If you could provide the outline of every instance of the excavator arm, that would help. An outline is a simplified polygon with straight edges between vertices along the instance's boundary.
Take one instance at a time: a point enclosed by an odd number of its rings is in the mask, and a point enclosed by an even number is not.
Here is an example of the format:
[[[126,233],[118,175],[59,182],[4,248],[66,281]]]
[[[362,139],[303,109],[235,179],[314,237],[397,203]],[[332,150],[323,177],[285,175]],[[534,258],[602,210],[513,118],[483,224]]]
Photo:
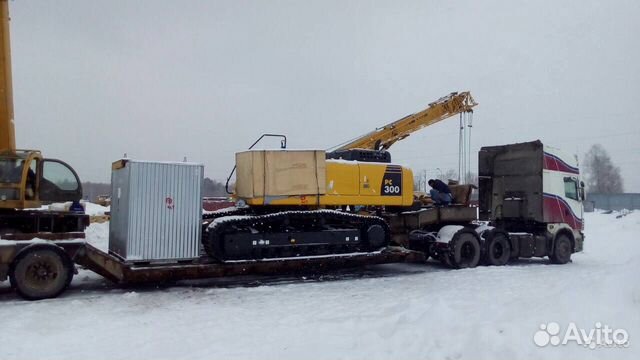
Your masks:
[[[381,150],[386,150],[396,142],[409,136],[410,134],[423,128],[460,113],[465,112],[471,112],[473,107],[477,105],[469,91],[460,93],[454,92],[430,104],[428,108],[417,113],[409,115],[375,130],[336,148],[335,152],[356,149]]]

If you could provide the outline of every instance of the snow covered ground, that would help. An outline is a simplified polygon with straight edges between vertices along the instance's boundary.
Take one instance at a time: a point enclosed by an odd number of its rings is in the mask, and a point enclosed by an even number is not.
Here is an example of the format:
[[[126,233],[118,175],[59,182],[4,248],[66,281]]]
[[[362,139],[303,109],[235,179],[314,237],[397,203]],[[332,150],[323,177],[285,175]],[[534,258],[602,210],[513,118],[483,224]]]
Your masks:
[[[523,260],[506,267],[481,267],[463,270],[448,270],[434,262],[424,265],[391,264],[309,278],[252,278],[181,283],[158,288],[117,288],[93,273],[81,270],[66,293],[60,298],[36,302],[22,301],[9,291],[7,282],[0,284],[0,316],[3,326],[0,338],[0,359],[44,358],[49,359],[211,359],[215,358],[264,359],[324,358],[359,359],[413,358],[460,359],[542,358],[547,359],[590,358],[638,358],[640,354],[640,250],[640,211],[620,218],[613,214],[586,214],[586,233],[585,252],[573,256],[573,263],[561,266],[550,265],[547,260]],[[628,348],[589,348],[570,342],[565,345],[539,347],[534,342],[534,334],[549,322],[558,323],[561,337],[571,322],[588,332],[597,324],[627,331]],[[108,224],[95,224],[88,229],[88,239],[102,248],[107,246]],[[539,333],[543,340],[549,333]]]
[[[109,206],[105,207],[94,203],[88,202],[84,202],[83,204],[85,208],[85,213],[92,216],[104,215],[106,212],[110,211],[110,207]]]

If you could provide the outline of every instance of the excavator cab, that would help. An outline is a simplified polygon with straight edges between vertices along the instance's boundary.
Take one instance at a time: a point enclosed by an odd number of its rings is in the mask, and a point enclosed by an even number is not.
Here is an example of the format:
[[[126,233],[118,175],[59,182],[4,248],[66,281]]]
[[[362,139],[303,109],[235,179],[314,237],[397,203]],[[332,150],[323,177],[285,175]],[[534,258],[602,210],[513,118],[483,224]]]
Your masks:
[[[82,196],[82,188],[77,173],[67,164],[57,159],[44,159],[39,151],[25,150],[18,150],[0,154],[0,209],[16,209],[35,208],[48,203],[56,202],[79,201]]]

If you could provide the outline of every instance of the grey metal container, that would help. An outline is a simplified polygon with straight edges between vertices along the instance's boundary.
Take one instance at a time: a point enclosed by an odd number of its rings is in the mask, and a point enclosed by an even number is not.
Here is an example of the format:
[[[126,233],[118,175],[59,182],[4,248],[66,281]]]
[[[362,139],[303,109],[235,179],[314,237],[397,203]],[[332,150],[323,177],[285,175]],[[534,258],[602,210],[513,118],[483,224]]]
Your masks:
[[[202,164],[137,161],[128,159],[113,162],[111,182],[112,192],[111,215],[109,234],[109,252],[127,261],[157,261],[187,259],[198,257],[201,236],[202,208],[201,188],[204,168]]]

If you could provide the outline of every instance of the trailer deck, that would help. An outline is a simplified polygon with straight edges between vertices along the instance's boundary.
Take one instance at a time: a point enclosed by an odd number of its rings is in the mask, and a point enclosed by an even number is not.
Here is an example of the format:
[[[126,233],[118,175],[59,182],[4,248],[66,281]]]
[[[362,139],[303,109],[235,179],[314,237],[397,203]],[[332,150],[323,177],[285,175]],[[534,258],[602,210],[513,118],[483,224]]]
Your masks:
[[[115,256],[106,253],[89,244],[85,244],[76,254],[74,262],[118,284],[128,284],[201,279],[245,275],[276,275],[303,272],[317,272],[379,264],[407,262],[425,262],[425,257],[423,253],[398,247],[391,247],[375,253],[360,253],[328,256],[306,257],[291,259],[273,259],[254,261],[236,261],[221,263],[213,262],[207,256],[187,261],[163,263],[130,263],[124,262]]]
[[[397,214],[390,214],[385,217],[390,227],[391,231],[392,240],[396,243],[409,248],[409,234],[412,230],[435,228],[440,227],[444,224],[467,224],[477,219],[478,208],[464,205],[452,205],[445,207],[433,207],[425,208],[415,211],[405,212]]]
[[[245,261],[216,262],[205,256],[187,260],[158,262],[128,262],[95,247],[82,239],[75,240],[52,241],[44,240],[18,241],[0,240],[0,281],[7,278],[12,260],[30,246],[47,246],[59,248],[65,252],[74,263],[96,273],[117,284],[157,283],[180,280],[190,280],[245,275],[283,275],[295,273],[323,272],[331,270],[390,263],[413,262],[424,262],[426,257],[423,253],[399,247],[389,247],[376,253],[358,253],[324,256],[317,256],[283,259],[272,259]]]

